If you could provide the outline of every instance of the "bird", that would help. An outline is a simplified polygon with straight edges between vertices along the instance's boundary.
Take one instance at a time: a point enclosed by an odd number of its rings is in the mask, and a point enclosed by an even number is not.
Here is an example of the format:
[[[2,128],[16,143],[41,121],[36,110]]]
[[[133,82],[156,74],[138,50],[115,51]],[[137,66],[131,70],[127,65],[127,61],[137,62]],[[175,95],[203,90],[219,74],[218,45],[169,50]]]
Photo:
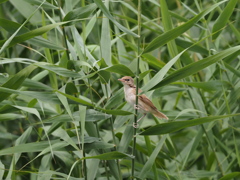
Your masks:
[[[142,119],[148,114],[146,113],[151,113],[156,117],[166,119],[168,120],[168,117],[164,114],[159,111],[154,105],[150,99],[144,94],[138,95],[138,103],[136,106],[136,86],[135,86],[133,78],[129,76],[125,76],[117,80],[121,81],[124,86],[124,92],[126,101],[130,104],[134,106],[134,109],[138,109],[143,115],[140,119],[138,119],[136,123],[133,124],[133,127],[136,128],[138,127],[138,122]],[[138,89],[138,93],[140,93],[143,91],[140,89]]]

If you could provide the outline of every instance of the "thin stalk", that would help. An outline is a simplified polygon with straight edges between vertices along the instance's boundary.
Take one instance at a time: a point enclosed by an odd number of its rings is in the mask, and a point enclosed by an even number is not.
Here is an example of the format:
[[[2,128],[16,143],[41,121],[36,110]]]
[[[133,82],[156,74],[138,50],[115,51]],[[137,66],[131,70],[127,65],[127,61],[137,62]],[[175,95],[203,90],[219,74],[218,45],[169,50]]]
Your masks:
[[[110,121],[111,130],[114,146],[115,144],[114,149],[116,152],[117,150],[117,142],[115,136],[113,124],[114,124],[113,119],[111,116]],[[118,168],[119,179],[121,180],[122,179],[122,175],[120,165],[119,159],[116,159],[117,164]],[[106,84],[105,86],[107,97],[107,99],[109,99],[108,94],[109,94],[108,89]]]
[[[117,151],[116,140],[114,132],[113,123],[113,119],[111,116],[110,120],[111,124],[111,128],[113,140],[113,142],[115,146],[114,145],[114,150]],[[115,160],[117,161],[117,163],[119,174],[119,179],[122,179],[122,175],[120,165],[119,159]]]
[[[69,61],[70,59],[68,51],[67,41],[66,34],[64,26],[60,26],[62,27],[63,37],[63,41],[64,47],[66,48],[66,52],[67,58]],[[58,3],[60,13],[59,11],[60,22],[61,21],[62,23],[63,19],[61,11],[61,8],[62,0],[59,0]]]
[[[108,171],[107,166],[107,161],[103,160],[105,161],[103,161],[106,174],[108,180],[110,180]],[[96,121],[95,124],[94,122],[97,131],[97,135],[100,140],[101,138],[100,134],[99,129]],[[105,152],[101,149],[99,149],[99,152],[102,154]]]
[[[87,179],[87,167],[86,160],[83,160],[83,170],[84,178]],[[83,156],[85,159],[86,155],[86,154],[84,150],[83,151]]]
[[[141,35],[141,0],[138,0],[138,33],[139,37],[138,38],[138,42],[137,63],[136,80],[136,105],[138,105],[138,96],[139,80],[139,71],[140,55],[140,51]],[[135,160],[136,150],[136,134],[137,130],[138,129],[134,128],[133,133],[133,141],[132,154],[133,156],[132,161],[131,178],[132,179],[134,179]],[[135,111],[134,122],[136,125],[137,121],[138,110],[136,107]]]

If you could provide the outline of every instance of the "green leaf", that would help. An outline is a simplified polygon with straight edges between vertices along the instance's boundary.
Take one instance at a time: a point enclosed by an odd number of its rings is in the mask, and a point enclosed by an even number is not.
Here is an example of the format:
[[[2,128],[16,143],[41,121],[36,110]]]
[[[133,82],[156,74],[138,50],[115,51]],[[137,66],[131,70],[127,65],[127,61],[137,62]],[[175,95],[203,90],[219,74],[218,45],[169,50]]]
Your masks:
[[[177,39],[175,40],[177,45],[180,46],[185,49],[185,48],[189,48],[190,51],[197,52],[201,54],[208,55],[209,53],[209,51],[205,48],[199,45],[192,43],[194,42],[187,41],[183,39],[179,38],[175,38]]]
[[[194,74],[203,69],[232,54],[239,51],[240,50],[240,46],[236,46],[222,51],[214,55],[208,57],[196,62],[190,64],[180,69],[175,71],[165,78],[164,78],[160,83],[158,79],[159,84],[155,83],[158,81],[152,82],[151,80],[151,82],[157,84],[154,86],[151,85],[151,88],[147,88],[150,86],[146,86],[147,91],[148,90],[152,90],[179,80],[188,76],[192,74]],[[148,82],[149,84],[150,82],[150,81]],[[155,79],[155,76],[154,77]],[[157,79],[157,76],[156,77]]]
[[[34,152],[40,152],[46,148],[50,147],[49,146],[49,142],[47,141],[41,141],[43,142],[38,142],[28,143],[22,144],[8,148],[1,150],[0,149],[0,153],[1,157],[3,155],[8,155],[16,153]],[[66,146],[69,144],[66,144],[66,143],[59,140],[51,140],[51,143],[54,144],[62,143],[64,145],[62,146]]]
[[[4,172],[5,168],[5,166],[0,160],[0,179],[3,179]]]
[[[65,48],[59,43],[58,45],[48,40],[41,37],[35,37],[26,41],[28,43],[39,47],[43,47],[56,50],[65,50]]]
[[[192,120],[184,121],[178,121],[165,123],[159,124],[155,126],[151,127],[148,129],[140,133],[140,135],[158,135],[170,133],[175,132],[184,128],[185,128],[198,125],[205,123],[211,122],[213,121],[220,120],[226,118],[235,116],[239,116],[240,114],[231,114],[227,115],[217,116],[212,116],[200,118]]]
[[[71,145],[74,149],[75,150],[77,150],[78,152],[79,148],[73,140],[66,131],[61,128],[59,128],[55,130],[52,134],[53,135],[60,138],[60,139],[64,140],[67,144]]]
[[[145,179],[148,173],[151,169],[153,165],[155,162],[156,158],[158,155],[160,151],[164,144],[167,137],[166,135],[162,137],[161,138],[161,139],[156,146],[154,150],[151,154],[149,158],[142,169],[139,175],[137,176],[141,179]]]
[[[226,81],[210,81],[206,82],[176,82],[173,84],[183,84],[198,88],[202,89],[206,91],[217,91],[223,87],[228,87],[231,85]]]
[[[238,70],[227,63],[225,61],[224,64],[226,67],[228,69],[237,76],[240,77],[240,73],[239,70]]]
[[[111,117],[111,115],[97,111],[93,109],[88,109],[86,113],[86,121],[91,122],[89,121],[96,122],[98,122],[96,121],[107,119]]]
[[[35,68],[36,70],[36,66],[32,65],[30,65],[28,66],[19,72],[8,80],[8,81],[1,85],[3,86],[0,87],[3,87],[11,89],[17,89],[21,86],[23,82],[30,74]],[[7,93],[6,91],[5,93],[1,93],[0,96],[0,102],[8,98],[12,93]]]
[[[152,89],[159,84],[160,81],[160,84],[162,80],[165,75],[170,69],[177,61],[181,56],[187,49],[186,49],[180,53],[168,62],[156,75],[155,73],[155,76],[142,87],[142,91],[145,91],[143,92],[150,90],[148,89]]]
[[[26,117],[20,114],[8,113],[5,114],[0,114],[0,121],[6,121],[19,119],[24,118]]]
[[[161,7],[161,16],[164,29],[165,32],[172,30],[174,28],[173,25],[172,20],[169,9],[167,4],[167,0],[159,0],[160,4],[161,4],[160,9]],[[178,54],[178,50],[176,45],[175,40],[170,40],[172,41],[167,42],[168,51],[170,55],[170,57],[174,57]],[[178,68],[178,63],[176,64],[177,66]]]
[[[121,138],[120,142],[118,146],[118,149],[117,150],[121,152],[126,152],[129,147],[129,145],[132,140],[133,134],[134,134],[134,130],[131,124],[130,126],[126,126],[126,127]]]
[[[73,95],[77,95],[78,94],[78,90],[75,85],[74,83],[70,82],[69,81],[66,85],[65,92],[68,94]]]
[[[124,93],[122,89],[120,89],[114,93],[114,96],[111,96],[110,100],[109,98],[105,106],[105,109],[110,109],[116,107],[120,106],[119,105],[119,102],[123,99],[124,95]]]
[[[0,18],[0,26],[7,31],[12,34],[22,25],[20,24],[6,19]],[[17,35],[19,35],[29,32],[29,29],[23,26],[18,32]]]
[[[45,8],[48,9],[58,9],[58,7],[53,5],[54,4],[51,4],[46,1],[45,1],[43,5],[41,0],[23,0],[29,3],[30,4],[40,6],[42,3],[42,6],[45,10]]]
[[[30,32],[31,31],[27,28],[23,26],[22,28],[21,25],[21,24],[5,19],[0,18],[0,26],[10,33],[11,34],[13,34],[15,32],[21,27],[21,28],[17,33],[16,35],[19,35]],[[64,48],[60,45],[58,45],[48,40],[43,38],[44,37],[35,37],[26,41],[29,43],[40,47],[45,47],[47,48],[59,50],[63,50]]]
[[[65,24],[65,22],[60,22],[62,23],[58,23],[47,25],[42,27],[31,31],[18,36],[15,36],[12,40],[8,45],[8,47],[10,47],[18,43],[20,43],[35,37],[43,34],[58,26]],[[4,46],[2,45],[8,40],[1,40],[0,42],[0,46]]]
[[[214,9],[224,2],[226,1],[222,1],[218,3],[217,3],[205,10],[200,13],[193,18],[182,25],[166,32],[160,35],[156,38],[150,43],[148,45],[144,50],[142,54],[147,53],[156,49],[162,46],[171,40],[176,38],[186,31],[192,27],[201,19],[206,15],[212,11]]]
[[[120,115],[124,116],[132,114],[131,112],[125,111],[120,109],[112,110],[104,109],[97,107],[96,108],[100,110],[101,110],[106,113],[109,114],[116,115]]]
[[[37,99],[44,102],[49,102],[58,104],[60,103],[57,97],[52,91],[50,92],[44,92],[30,91],[26,91],[14,90],[7,88],[0,87],[0,92],[3,93],[8,93],[20,95],[29,96],[29,97]]]
[[[220,14],[218,18],[215,22],[213,26],[212,31],[213,34],[212,39],[215,40],[219,35],[224,27],[227,23],[233,12],[237,3],[238,3],[238,0],[231,0],[227,2],[227,6],[224,9]]]
[[[120,29],[124,32],[128,34],[133,36],[134,37],[139,37],[139,36],[126,28],[117,22],[115,19],[110,13],[107,9],[105,5],[103,4],[102,0],[94,0],[94,1],[98,7],[99,7],[106,17],[110,20]]]
[[[33,114],[37,116],[40,121],[41,119],[40,113],[36,110],[38,109],[26,107],[14,105],[12,106],[23,111]]]
[[[86,157],[81,159],[94,159],[107,160],[122,159],[128,157],[132,158],[133,157],[127,154],[116,151],[112,151],[114,152],[110,152],[94,156]]]
[[[72,21],[64,25],[66,26],[73,25],[73,24],[78,22],[80,20],[84,20],[90,16],[97,7],[96,4],[89,4],[89,5],[75,9],[67,13],[63,20],[64,21]]]
[[[104,71],[102,70],[115,73],[126,76],[134,76],[134,73],[126,66],[122,64],[116,64],[118,65],[113,65],[113,66],[101,69],[100,71]]]
[[[219,180],[228,180],[233,179],[237,177],[240,177],[240,172],[233,172],[228,174],[227,174],[220,178]]]
[[[10,0],[8,0],[0,0],[0,4],[6,2]]]
[[[66,77],[74,77],[78,78],[82,76],[81,75],[75,72],[59,66],[57,65],[50,64],[50,63],[41,62],[39,63],[35,63],[35,65],[39,67],[55,73],[61,76]]]
[[[60,91],[57,90],[55,91],[63,95],[69,99],[73,100],[74,101],[84,105],[93,106],[90,102],[87,101],[82,98],[78,97],[78,98],[64,93]]]

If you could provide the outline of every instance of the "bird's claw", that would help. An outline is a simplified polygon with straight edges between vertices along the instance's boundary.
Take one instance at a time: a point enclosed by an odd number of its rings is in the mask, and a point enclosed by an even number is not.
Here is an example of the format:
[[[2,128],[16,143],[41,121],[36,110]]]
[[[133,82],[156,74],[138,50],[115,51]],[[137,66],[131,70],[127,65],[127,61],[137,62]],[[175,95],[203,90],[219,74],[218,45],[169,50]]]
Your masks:
[[[134,109],[138,109],[139,110],[140,109],[138,105],[134,104]]]
[[[134,121],[133,126],[134,128],[138,128],[139,127],[138,123],[135,123]]]

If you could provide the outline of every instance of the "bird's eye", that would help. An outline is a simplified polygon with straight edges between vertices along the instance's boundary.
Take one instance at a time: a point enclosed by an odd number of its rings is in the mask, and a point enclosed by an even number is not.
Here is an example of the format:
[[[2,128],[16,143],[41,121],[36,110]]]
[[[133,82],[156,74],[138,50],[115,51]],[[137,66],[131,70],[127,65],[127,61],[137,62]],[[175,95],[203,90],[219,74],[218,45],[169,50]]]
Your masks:
[[[129,81],[129,79],[125,79],[125,81]]]

